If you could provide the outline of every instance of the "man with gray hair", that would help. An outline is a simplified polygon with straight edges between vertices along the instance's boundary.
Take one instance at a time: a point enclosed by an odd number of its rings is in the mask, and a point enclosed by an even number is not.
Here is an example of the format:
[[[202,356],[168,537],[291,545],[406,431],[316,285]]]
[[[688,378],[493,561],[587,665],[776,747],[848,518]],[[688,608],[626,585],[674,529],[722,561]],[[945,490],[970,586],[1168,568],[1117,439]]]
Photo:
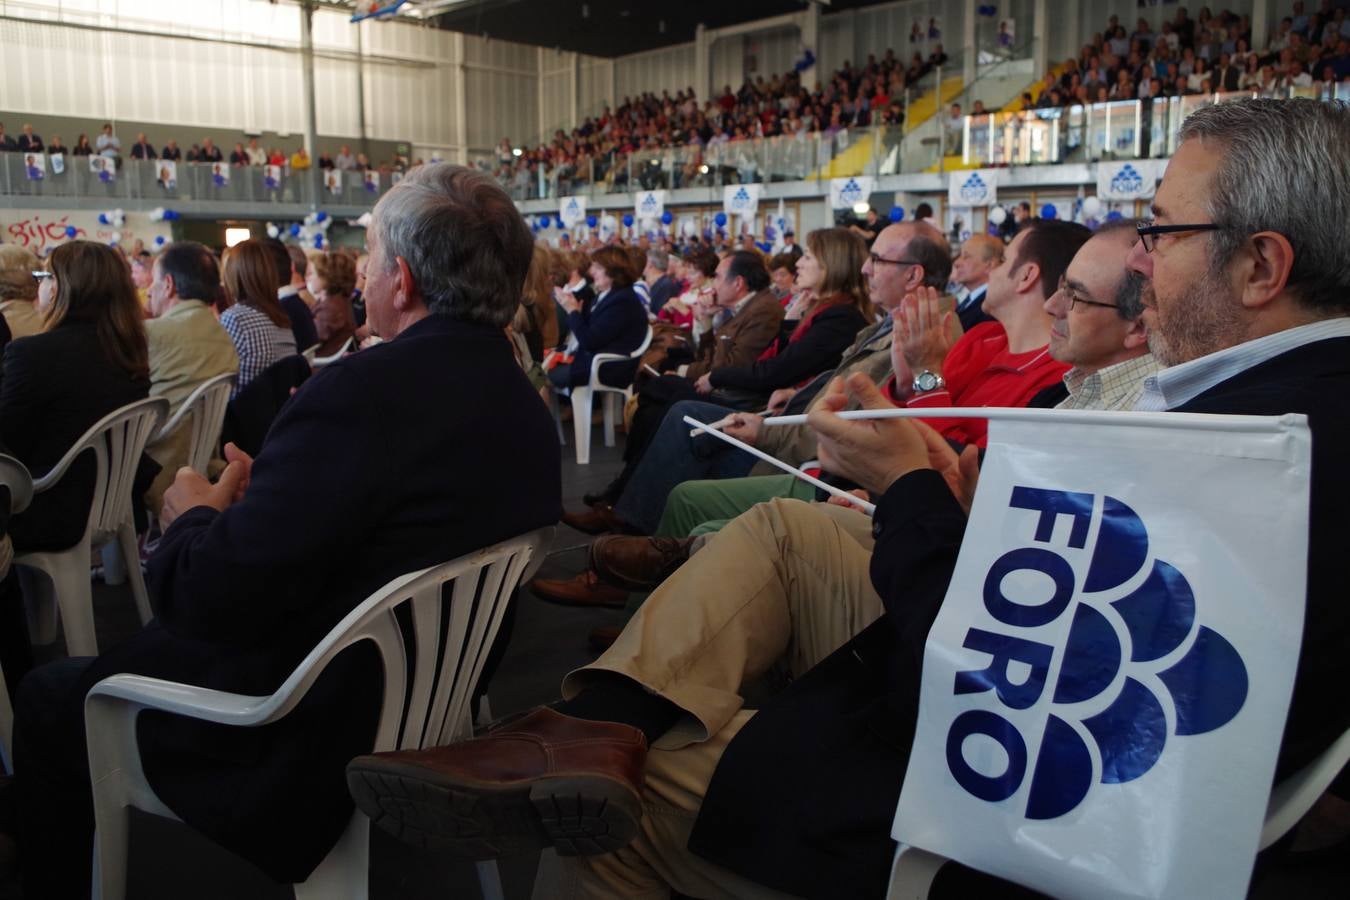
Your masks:
[[[656,247],[647,251],[647,262],[643,272],[643,278],[648,286],[650,297],[649,311],[652,316],[657,315],[669,299],[677,293],[678,285],[668,273],[670,260],[666,250]]]
[[[385,341],[325,367],[304,383],[277,417],[255,461],[228,445],[228,465],[216,485],[183,468],[164,499],[164,536],[148,567],[155,621],[95,660],[69,660],[34,672],[23,684],[17,705],[14,746],[21,810],[28,897],[84,896],[88,888],[92,824],[82,711],[87,689],[108,675],[125,671],[249,695],[270,695],[328,632],[370,594],[397,577],[556,522],[561,512],[560,452],[552,421],[518,365],[503,330],[517,309],[533,250],[531,232],[492,176],[443,164],[418,167],[379,201],[366,234],[370,257],[365,295],[371,329]],[[146,774],[157,795],[185,822],[285,884],[304,881],[342,834],[353,809],[342,778],[346,761],[371,748],[384,680],[374,649],[363,645],[339,656],[285,720],[262,729],[234,729],[171,717],[142,719],[138,735]]]
[[[37,334],[42,328],[42,318],[35,305],[37,300],[38,286],[33,273],[42,267],[35,255],[26,248],[13,244],[0,245],[0,311],[14,339]]]

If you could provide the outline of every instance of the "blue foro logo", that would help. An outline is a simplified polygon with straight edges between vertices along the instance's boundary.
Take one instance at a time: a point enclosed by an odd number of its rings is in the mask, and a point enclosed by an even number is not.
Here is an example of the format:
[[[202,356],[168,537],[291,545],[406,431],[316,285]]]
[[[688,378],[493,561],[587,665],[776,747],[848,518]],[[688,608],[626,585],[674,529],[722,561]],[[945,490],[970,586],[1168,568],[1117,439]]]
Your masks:
[[[1196,622],[1196,597],[1183,573],[1163,559],[1150,559],[1148,534],[1140,517],[1119,499],[1103,496],[1096,542],[1088,548],[1096,495],[1018,486],[1013,488],[1009,507],[1032,512],[1036,528],[1028,545],[1006,551],[989,566],[982,588],[982,603],[999,630],[969,627],[962,646],[988,659],[983,667],[956,672],[954,695],[991,694],[999,709],[971,709],[957,715],[949,726],[945,755],[951,775],[970,795],[994,803],[1010,799],[1029,777],[1025,814],[1029,819],[1052,819],[1073,811],[1097,784],[1122,784],[1143,776],[1159,761],[1169,741],[1216,730],[1237,716],[1249,692],[1246,668],[1236,649],[1217,632]],[[1066,556],[1089,560],[1082,581]],[[989,759],[990,739],[1002,747],[1003,757],[991,766]],[[1166,706],[1149,683],[1166,693]]]
[[[973,173],[960,187],[959,194],[963,200],[974,205],[987,198],[988,194],[988,186],[977,173]]]
[[[1110,181],[1111,189],[1115,194],[1138,194],[1142,192],[1144,187],[1143,178],[1132,165],[1125,164]]]
[[[659,203],[651,193],[644,195],[644,197],[639,211],[644,215],[654,215],[659,207]]]

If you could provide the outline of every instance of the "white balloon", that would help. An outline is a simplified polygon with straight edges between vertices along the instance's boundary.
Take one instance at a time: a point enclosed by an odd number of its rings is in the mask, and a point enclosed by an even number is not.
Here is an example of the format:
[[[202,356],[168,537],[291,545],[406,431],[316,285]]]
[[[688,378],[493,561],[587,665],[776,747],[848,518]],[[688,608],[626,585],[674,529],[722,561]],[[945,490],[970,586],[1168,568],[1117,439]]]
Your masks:
[[[274,224],[268,223],[266,227],[266,232],[269,238],[276,239],[280,236],[280,229]]]
[[[1083,200],[1082,207],[1082,211],[1085,217],[1094,219],[1099,218],[1103,210],[1103,205],[1101,200],[1095,196],[1088,196]]]
[[[990,222],[996,225],[1000,225],[1006,220],[1007,214],[1006,210],[1001,206],[995,206],[990,208],[988,214],[988,218]]]
[[[112,231],[110,238],[110,244],[116,244],[121,242],[122,236],[121,231]]]

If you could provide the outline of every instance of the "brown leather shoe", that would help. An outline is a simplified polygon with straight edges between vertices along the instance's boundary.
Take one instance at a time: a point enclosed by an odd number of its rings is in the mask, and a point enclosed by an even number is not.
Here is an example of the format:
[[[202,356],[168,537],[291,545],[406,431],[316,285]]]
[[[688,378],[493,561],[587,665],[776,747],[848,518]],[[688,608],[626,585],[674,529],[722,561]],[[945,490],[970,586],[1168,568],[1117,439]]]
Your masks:
[[[594,572],[588,570],[571,579],[557,580],[535,578],[526,585],[534,594],[542,599],[562,605],[588,607],[623,608],[627,605],[628,596],[625,591],[601,582]]]
[[[357,757],[347,766],[347,782],[354,801],[376,824],[405,842],[482,861],[553,845],[560,855],[590,855],[609,852],[628,844],[637,832],[642,814],[641,794],[647,745],[642,731],[627,725],[578,719],[542,707],[477,739],[420,751],[395,751]]]
[[[592,629],[588,635],[588,644],[592,652],[599,654],[604,652],[615,642],[622,631],[622,627],[614,626],[603,626]]]
[[[631,533],[632,529],[615,514],[612,505],[600,503],[580,513],[564,512],[561,518],[563,523],[586,534],[600,534],[610,532]]]
[[[597,538],[589,547],[589,566],[602,579],[610,584],[628,591],[643,591],[655,588],[688,559],[693,538],[667,538],[608,535]]]

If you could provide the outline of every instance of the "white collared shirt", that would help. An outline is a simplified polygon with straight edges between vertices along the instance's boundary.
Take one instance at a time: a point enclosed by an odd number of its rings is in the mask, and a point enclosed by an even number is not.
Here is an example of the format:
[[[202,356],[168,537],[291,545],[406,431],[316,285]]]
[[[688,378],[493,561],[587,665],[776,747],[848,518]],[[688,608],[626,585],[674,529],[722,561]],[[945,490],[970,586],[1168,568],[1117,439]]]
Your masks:
[[[1336,317],[1284,330],[1219,351],[1163,370],[1145,380],[1143,394],[1134,408],[1138,411],[1163,411],[1177,408],[1217,385],[1240,373],[1298,347],[1324,340],[1350,336],[1350,317]]]

